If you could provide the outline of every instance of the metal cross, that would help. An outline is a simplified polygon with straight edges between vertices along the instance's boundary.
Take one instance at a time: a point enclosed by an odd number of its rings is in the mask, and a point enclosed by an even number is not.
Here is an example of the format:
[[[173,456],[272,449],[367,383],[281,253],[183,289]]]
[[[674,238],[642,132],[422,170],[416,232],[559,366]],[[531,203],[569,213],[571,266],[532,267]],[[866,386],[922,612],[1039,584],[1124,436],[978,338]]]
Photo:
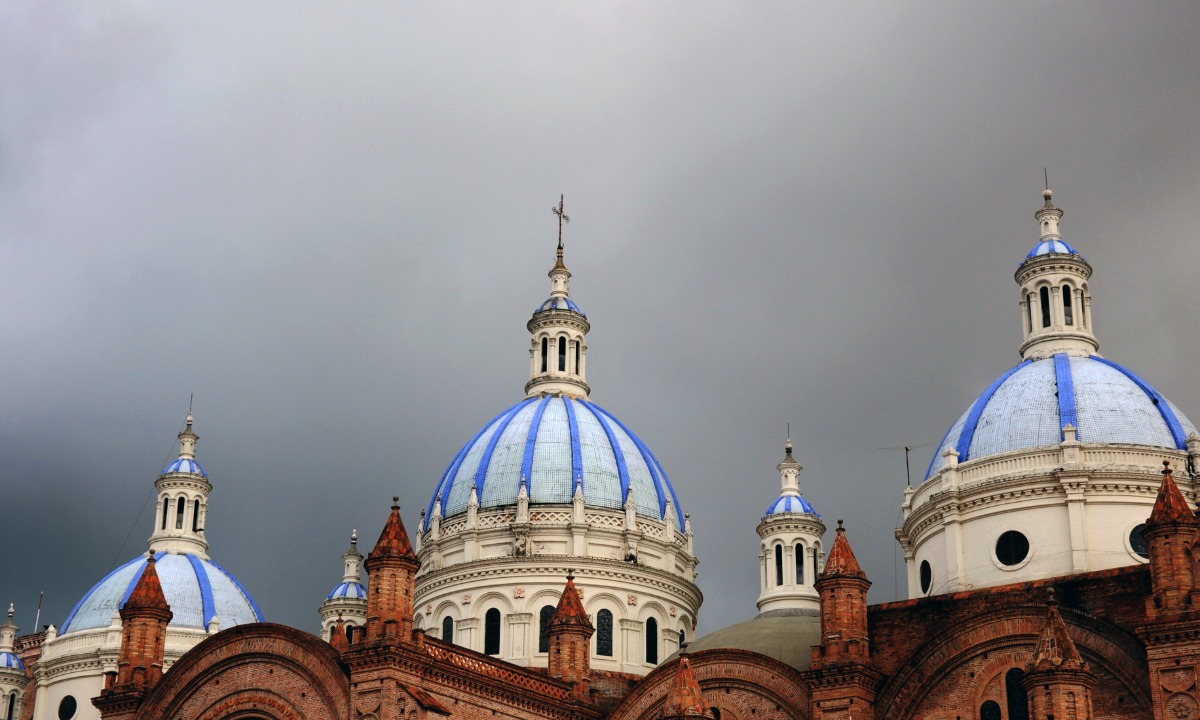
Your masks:
[[[552,207],[552,212],[559,217],[558,242],[558,249],[561,253],[563,247],[562,230],[564,221],[570,223],[570,218],[564,213],[564,199],[563,195],[560,195],[560,204],[556,207]]]

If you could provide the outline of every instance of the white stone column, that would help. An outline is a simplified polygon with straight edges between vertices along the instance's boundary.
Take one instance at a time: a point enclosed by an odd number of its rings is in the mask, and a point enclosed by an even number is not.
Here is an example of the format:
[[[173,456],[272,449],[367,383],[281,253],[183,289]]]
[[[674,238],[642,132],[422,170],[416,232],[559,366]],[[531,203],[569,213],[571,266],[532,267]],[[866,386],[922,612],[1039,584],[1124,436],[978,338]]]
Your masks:
[[[1061,296],[1061,288],[1056,285],[1050,287],[1051,317],[1052,328],[1061,328],[1064,324],[1064,314]]]
[[[457,621],[455,629],[455,644],[479,652],[483,651],[482,645],[477,646],[476,641],[477,632],[480,622],[479,618],[466,618]]]
[[[521,666],[526,666],[530,664],[531,646],[529,638],[529,632],[533,617],[532,613],[512,613],[507,616],[510,631],[508,661]]]
[[[623,665],[623,671],[639,675],[645,674],[641,656],[643,648],[642,641],[642,624],[636,620],[626,619],[620,619],[621,639],[621,661]]]

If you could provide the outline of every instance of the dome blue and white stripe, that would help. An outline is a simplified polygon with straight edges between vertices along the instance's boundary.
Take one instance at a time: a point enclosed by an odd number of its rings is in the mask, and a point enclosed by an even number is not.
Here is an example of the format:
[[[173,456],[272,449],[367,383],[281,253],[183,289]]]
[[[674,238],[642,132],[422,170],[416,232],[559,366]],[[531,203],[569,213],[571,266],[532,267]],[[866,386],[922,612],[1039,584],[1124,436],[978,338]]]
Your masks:
[[[215,563],[192,554],[171,554],[160,552],[155,555],[155,568],[173,616],[169,626],[205,629],[215,615],[222,629],[237,625],[262,621],[262,616],[252,598],[234,577]],[[128,598],[147,565],[146,556],[140,556],[117,568],[86,593],[63,623],[60,634],[109,626],[114,615]]]
[[[328,595],[326,600],[341,599],[366,599],[367,596],[365,587],[361,583],[350,581],[339,583]]]
[[[443,516],[448,517],[465,512],[473,489],[477,492],[480,508],[515,507],[522,477],[526,478],[529,503],[566,505],[571,503],[576,479],[580,479],[586,505],[621,510],[628,491],[632,486],[637,514],[660,520],[665,518],[667,499],[671,500],[679,527],[683,531],[683,511],[664,470],[645,444],[612,415],[589,401],[549,395],[522,400],[493,419],[457,454],[439,482],[430,501],[426,517],[432,517],[434,503],[440,494]]]
[[[207,477],[205,472],[198,462],[193,459],[182,458],[178,458],[169,463],[164,469],[161,474],[184,473],[196,474]]]
[[[568,297],[550,297],[535,309],[535,314],[539,312],[551,310],[568,310],[573,311],[585,317],[587,315]]]
[[[769,516],[790,513],[805,513],[820,517],[813,507],[803,496],[786,494],[777,498],[766,510],[765,516]]]
[[[1075,426],[1079,442],[1138,445],[1186,450],[1186,438],[1197,429],[1168,399],[1131,371],[1100,356],[1071,357],[1059,352],[1049,359],[1026,360],[997,378],[950,428],[931,460],[926,479],[940,471],[943,463],[942,453],[948,448],[956,449],[960,462],[1005,452],[1057,445],[1062,441],[1062,427],[1068,424]]]
[[[1031,259],[1040,256],[1050,254],[1061,254],[1078,255],[1074,248],[1061,239],[1047,238],[1035,245],[1027,255],[1025,259]]]
[[[0,651],[0,669],[9,668],[19,670],[24,670],[25,666],[19,657],[13,653],[6,651]]]

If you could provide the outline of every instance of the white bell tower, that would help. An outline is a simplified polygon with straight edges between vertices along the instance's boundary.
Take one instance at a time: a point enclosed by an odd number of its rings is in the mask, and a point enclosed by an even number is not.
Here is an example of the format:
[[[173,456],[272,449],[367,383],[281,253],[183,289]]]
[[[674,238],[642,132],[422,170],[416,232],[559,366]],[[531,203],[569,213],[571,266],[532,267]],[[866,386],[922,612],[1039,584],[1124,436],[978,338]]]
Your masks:
[[[193,415],[189,412],[186,418],[185,427],[178,435],[179,445],[179,457],[166,467],[155,483],[158,494],[153,532],[149,540],[149,549],[153,552],[190,553],[206,560],[208,546],[204,533],[207,509],[207,499],[212,487],[203,469],[195,459],[195,447],[199,437],[193,432]]]
[[[781,493],[769,507],[756,529],[761,539],[760,552],[760,593],[757,603],[760,614],[774,611],[819,610],[820,600],[814,584],[823,566],[824,556],[821,538],[826,528],[811,504],[801,495],[799,484],[801,466],[793,457],[793,447],[789,437],[785,445],[785,458],[776,466],[780,474]]]
[[[587,332],[591,329],[586,317],[570,298],[568,284],[571,274],[563,262],[562,225],[570,219],[564,212],[564,202],[560,196],[560,204],[551,210],[559,217],[559,239],[555,264],[548,274],[552,282],[550,297],[540,305],[526,325],[531,334],[530,355],[530,379],[524,387],[529,397],[551,394],[586,399],[591,391],[586,381]]]
[[[1088,283],[1093,268],[1060,236],[1059,224],[1064,212],[1053,205],[1051,189],[1047,188],[1043,193],[1044,205],[1035,215],[1040,227],[1040,240],[1016,271],[1015,280],[1020,286],[1020,303],[1023,330],[1022,359],[1042,359],[1061,352],[1076,356],[1089,356],[1099,349],[1098,341],[1092,331],[1091,300]]]

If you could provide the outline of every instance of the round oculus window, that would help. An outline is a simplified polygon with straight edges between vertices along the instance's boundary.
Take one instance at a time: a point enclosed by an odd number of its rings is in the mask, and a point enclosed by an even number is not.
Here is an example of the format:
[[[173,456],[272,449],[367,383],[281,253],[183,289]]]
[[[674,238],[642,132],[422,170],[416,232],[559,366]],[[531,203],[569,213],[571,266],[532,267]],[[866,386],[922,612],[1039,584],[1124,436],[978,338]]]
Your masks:
[[[922,560],[919,571],[920,575],[920,583],[922,593],[928,594],[932,584],[932,569],[929,562],[926,560]]]
[[[1148,559],[1149,555],[1147,542],[1143,534],[1146,528],[1145,524],[1139,524],[1131,530],[1128,539],[1129,545],[1133,552],[1144,559]]]
[[[1014,530],[1004,532],[998,539],[995,548],[996,559],[1004,566],[1012,566],[1020,564],[1028,557],[1030,547],[1028,539],[1021,533]]]
[[[59,720],[70,720],[75,716],[77,709],[77,700],[71,695],[66,695],[60,702],[57,713]]]

